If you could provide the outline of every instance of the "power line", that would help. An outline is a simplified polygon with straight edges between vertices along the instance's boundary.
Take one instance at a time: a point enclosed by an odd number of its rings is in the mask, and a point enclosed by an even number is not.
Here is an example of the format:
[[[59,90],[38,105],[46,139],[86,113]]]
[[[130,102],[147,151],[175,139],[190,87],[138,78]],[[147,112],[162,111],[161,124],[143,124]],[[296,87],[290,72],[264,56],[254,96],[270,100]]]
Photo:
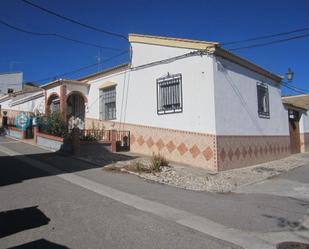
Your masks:
[[[306,34],[302,35],[291,37],[284,39],[275,40],[270,42],[261,43],[247,46],[242,47],[238,47],[229,49],[230,51],[234,51],[243,49],[247,49],[251,48],[260,47],[264,46],[269,45],[280,43],[292,40],[304,38],[309,36],[309,34]]]
[[[286,85],[288,85],[292,87],[301,91],[308,92],[309,92],[309,90],[304,89],[293,85],[291,85],[287,82],[282,81],[280,82]]]
[[[295,92],[302,94],[308,94],[309,92],[309,91],[295,86],[289,85],[289,84],[285,82],[281,82],[281,85],[289,89],[294,91]]]
[[[124,39],[124,40],[128,41],[127,37],[121,34],[109,31],[99,28],[83,23],[80,22],[76,20],[60,14],[50,10],[44,7],[38,5],[27,0],[21,0],[25,3],[43,11],[52,15],[57,16],[57,17],[65,20],[83,27],[86,28],[112,36]]]
[[[221,43],[222,46],[235,44],[248,42],[252,41],[261,40],[269,38],[271,38],[286,35],[296,33],[305,31],[309,30],[309,27],[305,27],[307,28],[303,28],[289,31],[285,32],[279,33],[268,35],[256,37],[251,38],[242,40],[238,40],[234,41]]]
[[[15,26],[12,25],[2,20],[0,20],[0,23],[5,26],[10,28],[16,31],[32,35],[39,36],[52,36],[66,40],[81,44],[94,47],[103,49],[107,49],[117,51],[125,51],[122,49],[98,45],[99,44],[90,43],[82,41],[68,37],[55,33],[43,33],[35,32],[23,29],[19,27]]]
[[[282,86],[287,88],[297,93],[304,94],[308,94],[305,92],[299,91],[295,89],[290,87],[291,86],[283,85],[282,83]]]
[[[47,81],[52,79],[56,79],[61,77],[76,73],[84,70],[90,68],[97,66],[98,64],[102,64],[112,60],[125,54],[129,52],[128,51],[124,51],[116,55],[110,57],[105,60],[101,61],[100,63],[96,63],[85,66],[74,70],[57,75],[41,79],[33,81],[30,82],[40,82]]]

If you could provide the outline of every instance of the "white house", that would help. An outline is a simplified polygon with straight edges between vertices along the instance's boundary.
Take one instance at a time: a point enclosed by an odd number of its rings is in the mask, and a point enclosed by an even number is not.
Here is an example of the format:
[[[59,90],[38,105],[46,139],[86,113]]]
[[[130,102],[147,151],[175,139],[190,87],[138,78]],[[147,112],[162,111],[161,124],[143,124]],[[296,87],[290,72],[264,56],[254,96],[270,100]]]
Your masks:
[[[45,96],[43,90],[40,88],[30,88],[32,89],[23,90],[16,92],[4,95],[5,96],[0,97],[0,106],[1,114],[3,114],[3,111],[6,111],[9,118],[15,118],[16,115],[20,112],[24,112],[33,113],[37,111],[42,112],[44,112],[45,104]]]
[[[23,73],[21,72],[7,72],[5,73],[0,73],[0,96],[22,90],[23,84]]]
[[[82,118],[86,129],[103,125],[107,129],[130,130],[130,151],[143,154],[161,153],[170,160],[200,167],[214,171],[226,170],[281,158],[298,151],[294,144],[300,144],[294,131],[290,137],[292,120],[288,116],[293,111],[307,115],[306,108],[282,103],[280,85],[281,77],[247,60],[227,51],[220,47],[219,43],[175,38],[129,34],[131,46],[131,62],[76,80],[58,80],[43,86],[45,99],[45,113],[58,108],[69,117],[72,116]],[[294,121],[301,126],[299,134],[309,132],[309,120],[305,118]],[[304,151],[305,147],[300,145],[298,149]]]

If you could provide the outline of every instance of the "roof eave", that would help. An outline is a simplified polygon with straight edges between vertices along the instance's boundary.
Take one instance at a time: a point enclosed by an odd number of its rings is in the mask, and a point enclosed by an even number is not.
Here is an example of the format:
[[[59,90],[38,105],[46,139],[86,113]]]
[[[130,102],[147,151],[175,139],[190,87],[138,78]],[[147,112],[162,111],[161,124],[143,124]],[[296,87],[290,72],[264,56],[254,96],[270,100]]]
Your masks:
[[[82,85],[87,86],[89,85],[85,82],[84,82],[77,80],[60,79],[59,79],[57,80],[56,80],[41,86],[41,88],[46,90],[63,84]]]
[[[289,108],[296,110],[306,111],[309,109],[301,106],[286,102],[283,102],[283,105],[287,107],[291,107]]]
[[[218,56],[222,57],[233,62],[245,67],[253,71],[271,79],[278,83],[279,83],[282,81],[283,77],[275,74],[265,69],[258,65],[253,63],[246,59],[228,51],[220,47],[216,46],[214,49],[213,53]]]
[[[130,63],[124,63],[126,64],[121,64],[111,68],[109,68],[100,72],[83,77],[78,79],[78,81],[85,82],[89,82],[87,81],[93,80],[98,78],[103,77],[116,73],[124,71],[130,68]]]
[[[197,40],[186,39],[170,37],[155,36],[149,35],[133,34],[129,34],[129,42],[132,43],[140,43],[154,45],[172,47],[182,48],[186,49],[203,50],[213,46],[218,46],[219,44],[218,42],[214,42]]]
[[[39,98],[44,96],[44,93],[42,92],[36,95],[29,96],[25,98],[14,101],[11,102],[10,106],[14,106],[25,103],[32,100]]]

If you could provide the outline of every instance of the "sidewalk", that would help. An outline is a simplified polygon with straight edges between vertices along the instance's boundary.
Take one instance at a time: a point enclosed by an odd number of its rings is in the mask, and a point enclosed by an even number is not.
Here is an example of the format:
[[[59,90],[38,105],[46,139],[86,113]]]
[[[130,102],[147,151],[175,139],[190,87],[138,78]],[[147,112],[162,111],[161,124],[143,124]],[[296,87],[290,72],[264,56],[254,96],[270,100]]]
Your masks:
[[[243,168],[214,173],[208,171],[200,168],[187,166],[174,163],[170,163],[170,167],[163,167],[161,172],[155,174],[142,172],[133,172],[127,171],[127,172],[149,180],[177,187],[187,189],[198,191],[223,192],[229,192],[234,191],[240,187],[246,186],[270,178],[277,176],[294,169],[309,164],[309,153],[302,153],[300,154],[295,154],[283,159],[265,163]],[[112,167],[122,168],[138,161],[143,163],[149,161],[149,157],[139,157],[131,160],[121,161],[106,165],[106,160],[103,155],[102,162],[97,154],[94,161],[88,154],[87,159],[99,165],[105,165],[103,169],[108,169]],[[128,156],[133,156],[129,152]]]
[[[200,168],[174,163],[170,163],[170,167],[163,167],[162,171],[154,174],[150,173],[131,171],[125,170],[125,172],[136,175],[142,178],[156,182],[176,187],[197,191],[222,192],[233,192],[255,183],[261,182],[267,179],[277,176],[294,169],[305,165],[309,165],[309,152],[307,153],[303,153],[295,154],[283,159],[243,168],[215,173]],[[110,153],[103,145],[97,144],[90,144],[83,147],[80,155],[74,157],[74,158],[88,162],[101,167],[107,170],[115,167],[120,169],[137,162],[148,163],[151,158],[129,152],[119,153]],[[19,141],[37,146],[30,140],[19,140]]]
[[[51,204],[56,204],[51,207],[52,212],[67,205],[68,196],[72,197],[73,203],[69,205],[75,210],[81,210],[81,214],[73,217],[84,217],[86,208],[92,207],[91,213],[96,212],[92,221],[86,216],[88,224],[92,226],[104,212],[116,222],[116,232],[119,226],[117,219],[121,220],[125,217],[133,217],[119,210],[111,216],[116,207],[111,204],[120,205],[124,208],[132,208],[143,212],[138,214],[129,225],[142,223],[150,217],[157,217],[156,219],[189,229],[190,234],[202,234],[203,238],[211,236],[248,248],[266,248],[264,242],[274,248],[277,243],[288,241],[297,241],[308,242],[308,201],[284,196],[278,193],[261,190],[251,193],[218,194],[207,192],[189,191],[147,181],[130,174],[124,174],[102,171],[102,166],[86,163],[68,156],[43,150],[38,147],[9,141],[5,139],[0,147],[3,154],[2,160],[12,161],[13,162],[1,165],[10,169],[2,173],[12,174],[18,179],[2,188],[5,195],[10,196],[9,200],[20,206],[22,199],[26,202],[30,199],[25,193],[25,186],[31,187],[28,192],[30,197],[37,198],[33,194],[38,188],[42,194],[39,198],[41,204],[49,208]],[[272,183],[278,179],[285,179],[308,183],[309,167],[301,167],[270,180]],[[105,204],[88,200],[84,208],[81,203],[83,199],[97,196],[105,200]],[[66,194],[67,197],[57,197],[55,202],[50,200],[58,194]],[[10,175],[3,174],[3,180],[10,179]],[[201,243],[203,249],[206,245],[212,248],[210,244]],[[163,234],[171,234],[170,227]],[[59,220],[63,221],[63,213],[60,213]],[[73,184],[78,188],[73,193]],[[39,181],[41,187],[33,185]],[[50,190],[47,195],[42,189]],[[102,227],[98,226],[97,231],[102,231]],[[102,223],[106,224],[106,219],[101,219]],[[21,190],[22,194],[17,192],[16,188]],[[39,170],[33,172],[33,167]],[[57,206],[60,201],[63,205]],[[230,248],[239,248],[235,245]],[[153,229],[152,233],[158,234]],[[21,174],[15,174],[21,170]],[[166,227],[166,223],[160,229]],[[169,248],[167,245],[161,248]],[[182,237],[178,230],[177,234]],[[144,225],[141,231],[145,230]],[[7,192],[10,187],[11,192]],[[195,245],[198,240],[194,240]],[[222,244],[220,248],[225,248]]]

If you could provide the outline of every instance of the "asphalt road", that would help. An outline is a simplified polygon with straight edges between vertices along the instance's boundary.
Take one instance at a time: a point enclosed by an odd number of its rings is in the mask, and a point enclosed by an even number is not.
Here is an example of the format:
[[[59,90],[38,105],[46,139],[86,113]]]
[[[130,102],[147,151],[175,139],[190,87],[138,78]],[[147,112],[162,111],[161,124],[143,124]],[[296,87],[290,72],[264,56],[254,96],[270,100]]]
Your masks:
[[[265,184],[274,191],[268,191],[263,184],[240,190],[239,193],[221,194],[188,191],[147,181],[131,175],[106,172],[94,165],[30,145],[0,137],[0,248],[14,248],[18,249],[33,248],[71,249],[122,248],[265,248],[275,248],[276,243],[288,240],[308,240],[309,232],[303,225],[308,216],[309,201],[306,197],[309,175],[309,166],[302,167]],[[288,189],[282,193],[278,187],[283,181],[293,185],[294,192]],[[301,195],[295,188],[301,186]]]

